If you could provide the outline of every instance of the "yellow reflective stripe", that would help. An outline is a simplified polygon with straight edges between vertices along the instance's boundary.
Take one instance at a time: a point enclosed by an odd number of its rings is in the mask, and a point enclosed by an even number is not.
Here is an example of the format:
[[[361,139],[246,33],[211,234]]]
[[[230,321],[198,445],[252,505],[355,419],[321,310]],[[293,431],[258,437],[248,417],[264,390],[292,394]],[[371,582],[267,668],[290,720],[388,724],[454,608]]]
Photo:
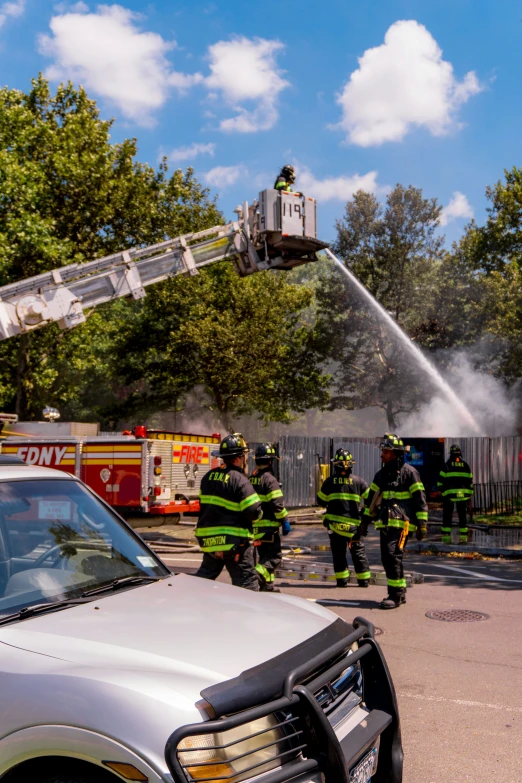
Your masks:
[[[392,519],[391,518],[388,522],[387,526],[400,529],[404,529],[408,522],[404,520]]]
[[[362,499],[366,499],[369,495],[370,487],[367,487],[367,488],[363,493],[361,496]]]
[[[336,579],[348,579],[350,575],[350,574],[349,570],[343,570],[345,571],[338,572],[334,572],[334,575]]]
[[[359,503],[361,499],[360,495],[356,494],[348,493],[344,493],[333,493],[328,496],[328,501],[337,500],[344,500],[353,501]]]
[[[209,537],[219,535],[227,535],[239,537],[251,537],[251,533],[249,530],[237,527],[229,526],[214,526],[216,527],[196,528],[195,533],[195,537]]]
[[[406,583],[406,579],[404,578],[402,579],[388,579],[387,582],[388,586],[398,588],[406,588],[407,584]]]
[[[428,521],[428,512],[419,511],[421,512],[417,512],[416,516],[418,521],[422,520],[423,521]]]
[[[253,494],[242,500],[239,504],[240,511],[243,511],[253,505],[260,502],[259,497],[257,493],[253,493]]]
[[[383,491],[383,499],[391,499],[406,500],[411,498],[411,495],[409,491],[403,491],[405,492],[397,491]]]
[[[370,579],[371,577],[371,572],[369,571],[365,571],[367,572],[356,573],[356,578],[359,580],[363,580]]]
[[[279,523],[275,520],[265,519],[267,518],[263,518],[259,520],[255,520],[254,527],[268,527],[277,528],[279,527]]]
[[[278,497],[283,497],[283,492],[279,489],[275,490],[274,490],[266,495],[263,495],[259,493],[258,494],[259,499],[263,502],[268,502]]]
[[[416,491],[425,491],[425,488],[422,482],[417,482],[411,485],[410,485],[409,489],[410,493],[412,493]]]
[[[286,518],[288,515],[286,508],[284,508],[280,511],[276,511],[275,514],[275,518],[279,520]]]
[[[456,472],[441,472],[440,475],[446,478],[451,477],[461,477],[472,478],[472,473],[458,471]]]
[[[318,497],[326,502],[328,502],[329,496],[326,495],[321,491],[318,492]]]
[[[453,494],[454,495],[465,494],[472,495],[474,491],[472,488],[460,488],[458,489],[449,489],[442,492],[442,495],[445,496]]]
[[[372,482],[369,489],[373,490],[375,492],[379,492],[380,490],[379,486]]]
[[[348,524],[354,526],[360,526],[360,519],[355,519],[348,517],[340,516],[327,513],[324,515],[324,519],[331,521],[338,522],[342,524]]]

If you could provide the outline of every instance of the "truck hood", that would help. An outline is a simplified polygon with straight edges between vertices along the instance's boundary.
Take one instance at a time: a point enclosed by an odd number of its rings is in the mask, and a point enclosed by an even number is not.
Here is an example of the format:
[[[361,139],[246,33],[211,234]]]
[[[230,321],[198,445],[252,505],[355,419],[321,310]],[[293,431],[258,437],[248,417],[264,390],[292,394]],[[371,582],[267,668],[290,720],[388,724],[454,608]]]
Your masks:
[[[297,645],[337,620],[337,615],[313,603],[287,595],[266,595],[182,574],[152,584],[99,597],[92,602],[0,628],[0,642],[79,666],[106,670],[137,671],[146,676],[162,675],[176,691],[192,699],[205,687],[231,678]]]

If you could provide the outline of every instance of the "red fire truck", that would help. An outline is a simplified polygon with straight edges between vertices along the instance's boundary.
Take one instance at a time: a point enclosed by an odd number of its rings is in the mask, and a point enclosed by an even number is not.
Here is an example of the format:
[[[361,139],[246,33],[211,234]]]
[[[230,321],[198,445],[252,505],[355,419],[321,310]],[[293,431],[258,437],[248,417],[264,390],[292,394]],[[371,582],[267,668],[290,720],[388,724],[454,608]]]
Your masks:
[[[211,468],[219,466],[220,460],[212,457],[211,452],[220,442],[220,434],[204,435],[148,429],[144,426],[136,426],[131,434],[86,436],[52,437],[53,424],[44,423],[49,435],[26,436],[22,438],[15,432],[0,444],[2,454],[17,455],[27,463],[51,467],[71,473],[80,478],[123,516],[135,527],[146,527],[178,522],[181,514],[197,514],[199,510],[199,488],[202,475]]]

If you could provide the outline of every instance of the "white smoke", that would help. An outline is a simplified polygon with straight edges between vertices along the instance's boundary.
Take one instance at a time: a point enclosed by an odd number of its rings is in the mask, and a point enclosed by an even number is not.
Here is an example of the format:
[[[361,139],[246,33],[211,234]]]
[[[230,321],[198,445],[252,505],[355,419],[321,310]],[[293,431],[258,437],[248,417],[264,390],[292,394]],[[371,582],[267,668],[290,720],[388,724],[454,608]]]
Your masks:
[[[470,356],[463,352],[458,352],[452,359],[451,368],[447,375],[447,379],[460,400],[466,407],[479,425],[481,435],[487,436],[516,435],[518,413],[515,388],[508,388],[500,381],[491,375],[475,367]],[[406,437],[460,437],[477,435],[450,402],[438,393],[434,393],[430,400],[417,411],[402,418],[397,429]]]

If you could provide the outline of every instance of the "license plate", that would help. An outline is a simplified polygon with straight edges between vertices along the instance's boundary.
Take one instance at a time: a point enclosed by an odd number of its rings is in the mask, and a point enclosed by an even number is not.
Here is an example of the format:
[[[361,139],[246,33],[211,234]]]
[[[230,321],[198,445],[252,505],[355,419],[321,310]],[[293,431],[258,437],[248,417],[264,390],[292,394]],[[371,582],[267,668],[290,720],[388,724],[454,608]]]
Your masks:
[[[363,758],[350,772],[350,783],[368,783],[376,772],[378,756],[378,748],[374,747],[370,752],[366,754]]]

